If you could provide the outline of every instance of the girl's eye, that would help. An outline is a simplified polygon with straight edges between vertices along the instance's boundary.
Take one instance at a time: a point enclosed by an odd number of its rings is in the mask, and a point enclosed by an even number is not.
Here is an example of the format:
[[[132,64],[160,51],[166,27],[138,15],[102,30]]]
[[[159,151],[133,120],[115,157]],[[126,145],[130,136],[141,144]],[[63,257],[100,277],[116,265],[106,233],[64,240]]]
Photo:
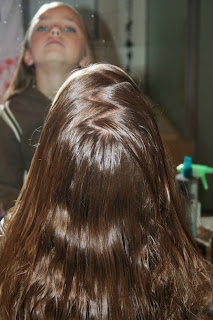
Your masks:
[[[65,27],[65,31],[71,33],[76,33],[76,29],[72,27]]]
[[[46,26],[40,26],[37,28],[37,32],[44,32],[48,30],[48,27]]]

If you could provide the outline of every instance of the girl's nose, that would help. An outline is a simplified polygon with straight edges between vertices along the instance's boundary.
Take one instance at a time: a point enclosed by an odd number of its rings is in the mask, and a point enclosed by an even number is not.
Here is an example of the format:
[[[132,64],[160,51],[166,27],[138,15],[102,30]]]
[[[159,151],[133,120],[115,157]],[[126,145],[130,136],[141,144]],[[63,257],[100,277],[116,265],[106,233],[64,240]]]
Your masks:
[[[57,26],[53,26],[51,29],[50,33],[52,34],[50,35],[56,35],[57,36],[61,35],[61,31],[59,27]]]

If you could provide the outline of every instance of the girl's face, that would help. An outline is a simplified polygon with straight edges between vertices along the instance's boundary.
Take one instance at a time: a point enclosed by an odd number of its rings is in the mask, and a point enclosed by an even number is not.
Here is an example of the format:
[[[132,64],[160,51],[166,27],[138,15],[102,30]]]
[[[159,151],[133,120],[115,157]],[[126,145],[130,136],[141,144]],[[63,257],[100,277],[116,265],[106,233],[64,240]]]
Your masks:
[[[61,63],[68,66],[72,69],[79,65],[83,66],[87,64],[88,60],[86,56],[87,39],[84,30],[84,28],[77,14],[69,8],[65,6],[57,6],[59,7],[52,8],[40,15],[36,20],[32,28],[30,40],[30,49],[26,50],[24,59],[26,64],[29,65],[35,64],[36,67],[40,65],[41,66],[52,61]]]

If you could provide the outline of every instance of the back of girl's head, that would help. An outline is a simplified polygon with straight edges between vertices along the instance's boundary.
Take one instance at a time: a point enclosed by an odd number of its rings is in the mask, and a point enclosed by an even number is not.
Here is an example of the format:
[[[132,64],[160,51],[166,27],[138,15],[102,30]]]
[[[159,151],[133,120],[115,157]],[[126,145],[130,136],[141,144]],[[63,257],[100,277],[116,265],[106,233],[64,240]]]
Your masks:
[[[121,221],[125,220],[126,227],[136,229],[135,224],[139,216],[147,226],[151,227],[150,213],[152,218],[160,221],[162,208],[170,206],[171,199],[168,174],[164,150],[148,101],[140,92],[135,83],[120,69],[110,65],[100,64],[76,72],[65,83],[56,98],[44,129],[33,165],[32,178],[38,180],[40,193],[44,182],[48,194],[42,191],[45,201],[58,206],[68,211],[77,212],[74,218],[79,228],[90,223],[89,230],[99,238],[99,232],[102,224],[103,230],[102,237],[106,231],[106,237],[113,226],[119,231]],[[41,156],[45,151],[45,157]]]
[[[85,53],[89,62],[90,63],[94,61],[94,56],[92,48],[90,36],[84,23],[82,18],[78,12],[73,7],[66,3],[59,1],[47,3],[41,6],[33,17],[31,21],[28,29],[26,32],[24,40],[17,67],[12,81],[4,97],[4,101],[8,100],[17,93],[21,92],[26,88],[31,85],[35,85],[36,81],[35,76],[35,66],[33,65],[28,66],[24,60],[24,56],[26,49],[30,49],[31,35],[34,27],[38,20],[41,15],[49,10],[59,7],[63,6],[68,8],[76,14],[82,32],[83,32],[85,39]]]
[[[73,186],[80,187],[79,192],[74,195],[80,195],[78,199],[93,195],[101,201],[94,201],[99,204],[116,203],[116,201],[108,201],[111,197],[118,202],[121,195],[124,201],[118,204],[126,206],[129,201],[137,203],[136,195],[145,199],[149,195],[159,212],[160,206],[159,200],[168,202],[169,195],[167,190],[160,198],[159,194],[168,188],[168,180],[165,168],[165,156],[160,137],[148,102],[138,89],[134,82],[120,69],[110,65],[100,64],[78,71],[71,76],[60,91],[56,98],[46,124],[40,143],[38,152],[47,149],[47,155],[44,160],[44,165],[38,165],[48,170],[47,177],[52,177],[57,184],[57,192],[62,200],[61,194],[66,194],[64,201],[71,200]],[[56,173],[53,166],[59,161]],[[46,161],[51,161],[51,168]],[[49,182],[53,187],[56,183]],[[148,195],[143,197],[143,193]]]
[[[20,198],[14,210],[15,216],[8,226],[0,259],[0,270],[4,270],[0,277],[1,291],[3,304],[11,319],[20,316],[27,315],[25,319],[44,319],[166,319],[194,319],[208,304],[212,294],[212,269],[196,252],[181,215],[180,203],[176,192],[173,179],[168,167],[162,143],[148,101],[128,75],[117,67],[106,64],[97,64],[73,73],[58,92],[45,124],[33,162]]]

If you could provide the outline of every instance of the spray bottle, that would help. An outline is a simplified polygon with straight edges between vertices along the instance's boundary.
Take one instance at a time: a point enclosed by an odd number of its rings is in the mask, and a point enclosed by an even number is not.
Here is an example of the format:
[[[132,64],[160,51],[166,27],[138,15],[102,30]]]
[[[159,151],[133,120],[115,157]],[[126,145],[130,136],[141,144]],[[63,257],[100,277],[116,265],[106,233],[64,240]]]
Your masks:
[[[193,176],[194,174],[200,178],[201,178],[202,183],[205,190],[208,190],[208,185],[206,177],[206,174],[213,174],[213,168],[203,165],[196,164],[192,164],[192,168]],[[177,167],[177,171],[182,173],[183,167],[185,165],[181,164],[178,166]]]
[[[185,156],[184,159],[183,167],[182,168],[182,172],[176,175],[176,184],[179,191],[185,196],[186,200],[185,204],[184,205],[184,209],[186,220],[190,227],[193,235],[195,238],[197,234],[197,223],[198,201],[198,188],[199,178],[196,176],[192,174],[192,161],[191,157]]]
[[[191,158],[186,156],[184,159],[184,163],[177,166],[177,171],[180,172],[176,177],[176,183],[179,191],[183,193],[188,200],[189,205],[186,204],[184,208],[187,220],[191,228],[193,234],[196,238],[197,232],[197,227],[200,216],[201,209],[201,205],[198,198],[198,194],[199,178],[201,178],[201,181],[205,190],[208,190],[208,184],[206,178],[206,174],[213,174],[213,168],[203,165],[196,164],[192,164]]]

